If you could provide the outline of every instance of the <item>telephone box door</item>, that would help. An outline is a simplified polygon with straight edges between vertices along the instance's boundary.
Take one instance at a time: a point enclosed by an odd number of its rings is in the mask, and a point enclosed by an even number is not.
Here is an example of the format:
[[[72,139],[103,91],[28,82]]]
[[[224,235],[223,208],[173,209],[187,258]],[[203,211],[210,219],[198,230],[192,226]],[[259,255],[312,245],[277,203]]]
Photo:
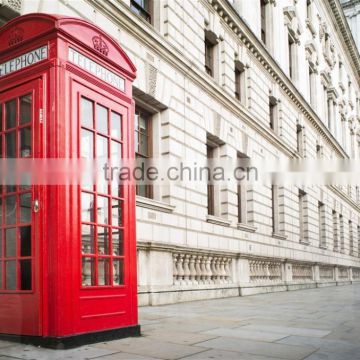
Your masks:
[[[0,317],[0,333],[28,335],[42,335],[40,306],[41,294],[39,241],[40,237],[40,231],[39,220],[42,213],[39,186],[33,186],[30,182],[31,175],[24,173],[19,182],[7,182],[1,186],[0,195]],[[41,80],[35,80],[14,88],[0,92],[0,144],[1,158],[28,158],[41,157],[42,153],[40,135],[39,113],[42,105],[41,96]]]
[[[136,272],[130,267],[136,265],[130,261],[129,230],[127,225],[129,216],[127,200],[129,196],[127,187],[119,185],[115,178],[107,177],[101,170],[98,174],[97,182],[93,185],[82,184],[79,202],[81,208],[79,212],[81,227],[81,276],[79,280],[80,290],[80,301],[79,314],[81,319],[77,331],[89,331],[101,328],[114,328],[133,324],[132,311],[134,293],[130,281],[131,274]],[[128,155],[128,121],[131,105],[115,101],[85,86],[74,82],[72,89],[73,93],[73,113],[79,136],[79,157],[88,160],[96,159],[100,164],[104,161],[110,161],[113,166],[120,166],[120,160]]]

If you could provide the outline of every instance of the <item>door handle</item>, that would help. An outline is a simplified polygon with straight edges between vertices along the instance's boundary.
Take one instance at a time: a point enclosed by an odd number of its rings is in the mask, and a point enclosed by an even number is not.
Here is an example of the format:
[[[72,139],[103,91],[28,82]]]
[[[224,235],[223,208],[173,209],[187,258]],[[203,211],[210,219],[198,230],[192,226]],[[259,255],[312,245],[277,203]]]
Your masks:
[[[36,214],[39,210],[40,206],[39,200],[37,198],[35,201],[34,199],[33,206],[33,210]]]

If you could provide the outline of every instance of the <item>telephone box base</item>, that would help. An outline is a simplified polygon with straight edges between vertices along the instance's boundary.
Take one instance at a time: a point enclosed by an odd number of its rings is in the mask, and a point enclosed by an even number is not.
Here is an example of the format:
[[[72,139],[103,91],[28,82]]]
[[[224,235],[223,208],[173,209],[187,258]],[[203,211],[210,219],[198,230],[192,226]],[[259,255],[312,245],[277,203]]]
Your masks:
[[[0,340],[15,342],[48,348],[57,349],[70,349],[86,345],[100,342],[116,340],[128,337],[136,337],[141,335],[140,325],[136,325],[127,327],[83,334],[74,335],[65,337],[44,337],[20,335],[0,334]]]

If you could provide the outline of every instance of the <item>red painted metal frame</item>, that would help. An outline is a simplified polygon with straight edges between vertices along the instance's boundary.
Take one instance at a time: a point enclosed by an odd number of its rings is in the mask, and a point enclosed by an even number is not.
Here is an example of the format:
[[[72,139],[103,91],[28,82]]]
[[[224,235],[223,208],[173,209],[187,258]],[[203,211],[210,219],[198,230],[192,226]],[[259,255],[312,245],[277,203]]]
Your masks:
[[[56,158],[78,158],[79,136],[79,110],[77,104],[79,93],[89,93],[93,100],[109,104],[116,111],[124,114],[123,141],[123,157],[133,158],[134,150],[133,128],[134,104],[132,97],[132,83],[136,75],[136,69],[125,53],[115,41],[100,29],[83,20],[61,16],[41,14],[30,14],[17,18],[0,28],[0,64],[44,45],[48,46],[48,59],[7,75],[0,77],[0,93],[21,93],[20,88],[31,81],[36,83],[33,91],[38,91],[41,101],[35,110],[36,118],[32,126],[38,128],[39,138],[35,157]],[[126,241],[126,251],[124,255],[126,280],[124,286],[107,286],[83,288],[81,282],[80,187],[76,185],[51,185],[34,187],[41,206],[33,225],[37,233],[35,243],[37,248],[34,280],[39,293],[34,300],[39,310],[39,315],[31,318],[27,317],[34,309],[26,305],[25,294],[18,293],[8,302],[20,315],[13,317],[13,321],[22,325],[17,330],[6,328],[3,321],[7,306],[4,302],[4,294],[0,294],[0,333],[8,333],[49,337],[62,337],[138,325],[137,310],[136,241],[135,232],[135,186],[127,183],[124,187],[124,237]],[[126,80],[123,92],[68,61],[69,46]],[[97,46],[93,38],[101,39],[101,47]],[[43,114],[40,118],[40,108]]]

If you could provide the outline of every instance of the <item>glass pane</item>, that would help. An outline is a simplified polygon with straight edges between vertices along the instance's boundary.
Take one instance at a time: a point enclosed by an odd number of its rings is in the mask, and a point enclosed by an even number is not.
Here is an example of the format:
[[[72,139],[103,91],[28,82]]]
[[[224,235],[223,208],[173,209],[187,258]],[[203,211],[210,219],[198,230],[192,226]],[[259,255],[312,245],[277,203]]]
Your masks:
[[[122,127],[122,120],[121,115],[118,114],[114,112],[111,112],[111,136],[115,138],[121,139]]]
[[[3,280],[2,271],[2,263],[0,260],[0,289],[4,288],[3,287],[2,278]]]
[[[95,227],[92,225],[87,225],[83,224],[82,227],[82,253],[85,254],[94,254],[94,248],[95,244],[94,243],[94,239]]]
[[[117,179],[114,179],[112,182],[111,186],[112,186],[111,190],[112,196],[121,197],[122,197],[122,192],[123,188],[121,184],[120,186],[119,183]]]
[[[2,197],[0,197],[0,226],[2,225],[3,219],[3,214],[2,201]],[[1,194],[1,189],[0,192]]]
[[[89,159],[93,159],[94,158],[93,151],[94,147],[93,138],[93,133],[90,131],[83,129],[81,129],[81,147],[80,154],[81,158]]]
[[[97,222],[101,224],[109,224],[109,199],[105,197],[99,196],[97,198]]]
[[[109,259],[104,259],[100,258],[98,261],[98,285],[109,285],[110,283],[110,263]]]
[[[30,94],[27,95],[20,98],[20,124],[25,124],[31,122],[32,116],[32,95]]]
[[[120,163],[122,155],[122,151],[121,153],[122,147],[121,149],[121,144],[115,141],[111,141],[111,161],[113,166],[118,166],[122,165]]]
[[[108,134],[108,109],[98,104],[97,103],[96,110],[96,114],[97,118],[96,119],[97,131],[102,132],[100,133]]]
[[[15,158],[16,156],[16,134],[14,131],[6,134],[5,133],[6,147],[6,157],[9,158]]]
[[[139,153],[145,156],[149,156],[148,136],[141,134],[139,134]]]
[[[21,173],[21,182],[20,189],[22,190],[29,189],[31,185],[31,173],[26,172],[22,172],[24,173]]]
[[[83,257],[82,262],[82,285],[85,286],[94,286],[95,284],[95,278],[94,259],[85,257]]]
[[[16,101],[15,99],[5,103],[5,111],[6,111],[5,115],[5,119],[6,129],[14,128],[16,125]]]
[[[5,157],[3,155],[3,150],[2,146],[3,140],[2,141],[3,137],[4,136],[0,135],[0,158],[1,158]],[[0,116],[0,127],[2,126],[1,123],[2,125],[1,117],[1,113]],[[0,110],[1,108],[1,103],[0,105]]]
[[[20,194],[20,222],[30,222],[31,220],[31,193]]]
[[[112,243],[113,255],[120,256],[124,255],[124,251],[123,234],[123,230],[117,229],[113,229],[112,234]]]
[[[81,98],[81,125],[90,128],[94,128],[93,123],[94,116],[93,109],[93,102],[87,99],[83,98]]]
[[[96,145],[97,147],[96,152],[97,150],[96,156],[99,166],[100,171],[98,172],[97,185],[97,192],[104,194],[108,194],[108,184],[104,175],[103,169],[108,160],[108,142],[107,138],[98,135],[96,138]]]
[[[116,285],[123,285],[124,283],[124,264],[123,259],[114,259],[113,264],[113,284]]]
[[[20,268],[21,286],[21,290],[31,290],[32,288],[32,271],[31,260],[21,260],[20,263]]]
[[[20,129],[20,145],[19,143],[20,149],[20,157],[30,157],[32,152],[31,145],[32,141],[31,140],[31,128],[30,127],[26,128]]]
[[[5,197],[5,205],[6,223],[8,225],[15,224],[16,222],[16,197],[14,194],[13,196],[9,196]]]
[[[98,135],[96,138],[96,147],[97,145],[96,152],[97,150],[96,157],[97,159],[101,158],[106,159],[108,159],[108,142],[106,137],[100,136]]]
[[[23,257],[31,256],[31,226],[20,227],[20,256]]]
[[[94,194],[82,193],[81,196],[82,217],[81,220],[83,221],[90,222],[94,222],[94,205],[95,207],[94,198]]]
[[[122,224],[122,201],[114,199],[112,201],[112,225],[115,226],[121,226]]]
[[[3,242],[2,239],[2,231],[0,228],[0,257],[2,257]]]
[[[16,228],[5,229],[5,245],[6,249],[5,251],[6,257],[16,257]]]
[[[9,290],[15,290],[17,289],[17,285],[16,266],[16,261],[7,261],[6,264],[6,289]]]
[[[98,240],[97,238],[98,246],[98,254],[101,255],[110,255],[109,242],[109,228],[98,226]]]

